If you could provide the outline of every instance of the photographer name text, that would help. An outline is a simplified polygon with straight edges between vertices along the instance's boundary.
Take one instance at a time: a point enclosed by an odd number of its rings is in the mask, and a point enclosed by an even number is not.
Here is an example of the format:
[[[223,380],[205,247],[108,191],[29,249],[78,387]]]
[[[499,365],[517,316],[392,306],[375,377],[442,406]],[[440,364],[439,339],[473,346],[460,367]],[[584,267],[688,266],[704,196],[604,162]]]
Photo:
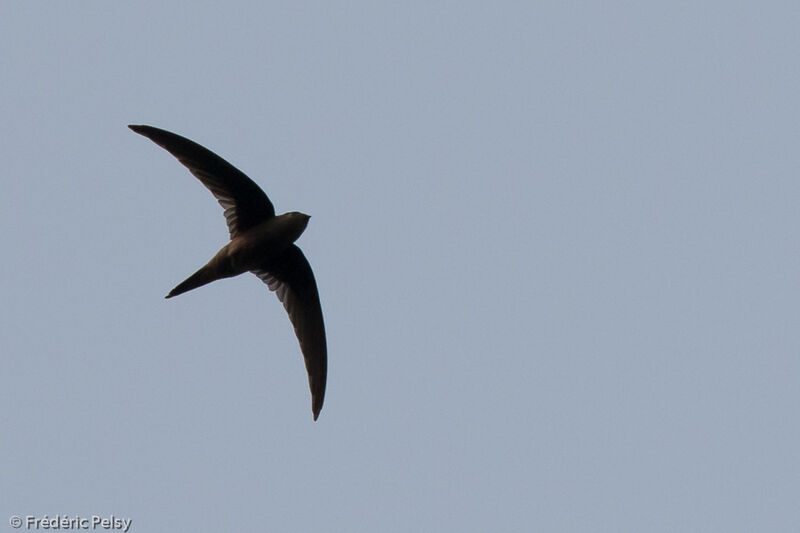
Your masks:
[[[120,518],[113,515],[105,516],[92,515],[91,517],[87,517],[62,515],[56,515],[52,517],[45,515],[38,517],[32,515],[28,515],[23,518],[15,515],[9,519],[9,524],[16,529],[23,527],[28,530],[77,530],[81,529],[86,530],[90,529],[93,530],[101,529],[110,530],[117,530],[127,533],[132,523],[132,519],[126,518]]]

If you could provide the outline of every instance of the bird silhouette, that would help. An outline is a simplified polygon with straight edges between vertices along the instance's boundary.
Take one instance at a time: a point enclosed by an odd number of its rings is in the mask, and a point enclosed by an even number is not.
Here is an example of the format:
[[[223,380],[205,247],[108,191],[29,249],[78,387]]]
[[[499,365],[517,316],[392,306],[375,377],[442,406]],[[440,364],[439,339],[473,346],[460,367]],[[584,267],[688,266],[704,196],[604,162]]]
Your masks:
[[[223,208],[231,240],[206,264],[170,291],[165,298],[173,297],[216,280],[251,272],[261,279],[278,297],[285,307],[298,339],[305,362],[312,399],[312,412],[315,422],[322,408],[326,387],[327,365],[327,345],[323,318],[317,286],[311,267],[300,249],[293,243],[305,230],[310,217],[303,213],[291,212],[276,216],[273,205],[260,187],[243,173],[222,158],[195,142],[165,130],[145,125],[129,125],[131,130],[148,138],[169,152],[209,189]]]

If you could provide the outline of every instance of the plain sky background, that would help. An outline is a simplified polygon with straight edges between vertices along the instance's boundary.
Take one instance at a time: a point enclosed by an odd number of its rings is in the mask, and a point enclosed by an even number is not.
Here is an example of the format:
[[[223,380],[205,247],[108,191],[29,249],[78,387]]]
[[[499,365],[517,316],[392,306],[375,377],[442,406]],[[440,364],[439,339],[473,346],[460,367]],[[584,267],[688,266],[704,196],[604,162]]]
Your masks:
[[[797,531],[800,526],[800,72],[800,10],[795,2],[185,2],[4,2],[0,7],[0,202],[2,386],[0,390],[0,531],[12,515],[127,516],[136,532],[691,531]],[[312,264],[320,289],[329,342],[329,390],[319,422],[313,423],[306,377],[294,331],[276,297],[253,275],[220,281],[168,301],[163,296],[228,242],[222,211],[209,192],[164,150],[125,128],[128,123],[158,126],[189,137],[228,159],[262,186],[280,212],[300,210],[313,216],[299,243]]]

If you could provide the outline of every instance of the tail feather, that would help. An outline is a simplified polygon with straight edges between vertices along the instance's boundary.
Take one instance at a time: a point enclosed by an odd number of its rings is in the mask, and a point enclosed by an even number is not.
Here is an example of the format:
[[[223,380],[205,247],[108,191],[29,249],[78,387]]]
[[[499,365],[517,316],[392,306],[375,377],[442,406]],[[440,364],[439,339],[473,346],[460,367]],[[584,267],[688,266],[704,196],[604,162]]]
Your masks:
[[[181,294],[214,281],[220,278],[209,265],[205,265],[170,291],[166,298],[170,298]]]

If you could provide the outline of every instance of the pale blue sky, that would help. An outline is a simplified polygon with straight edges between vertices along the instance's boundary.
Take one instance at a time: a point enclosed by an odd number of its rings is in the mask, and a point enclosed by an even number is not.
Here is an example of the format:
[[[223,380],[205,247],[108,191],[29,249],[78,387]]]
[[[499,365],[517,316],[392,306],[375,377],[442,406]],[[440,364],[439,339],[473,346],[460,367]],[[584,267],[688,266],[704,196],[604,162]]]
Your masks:
[[[800,11],[794,2],[707,2],[453,2],[356,2],[4,3],[0,8],[0,148],[3,160],[0,202],[2,387],[0,391],[0,529],[11,515],[115,515],[133,519],[133,532],[688,531],[797,531],[800,526],[800,208]],[[125,127],[131,123],[155,125],[186,136],[221,154],[262,186],[279,212],[300,210],[313,216],[299,242],[316,272],[328,332],[330,369],[327,399],[318,423],[312,422],[306,376],[290,323],[276,297],[253,275],[221,281],[168,301],[162,296],[212,256],[228,237],[222,213],[210,193],[167,153]]]

